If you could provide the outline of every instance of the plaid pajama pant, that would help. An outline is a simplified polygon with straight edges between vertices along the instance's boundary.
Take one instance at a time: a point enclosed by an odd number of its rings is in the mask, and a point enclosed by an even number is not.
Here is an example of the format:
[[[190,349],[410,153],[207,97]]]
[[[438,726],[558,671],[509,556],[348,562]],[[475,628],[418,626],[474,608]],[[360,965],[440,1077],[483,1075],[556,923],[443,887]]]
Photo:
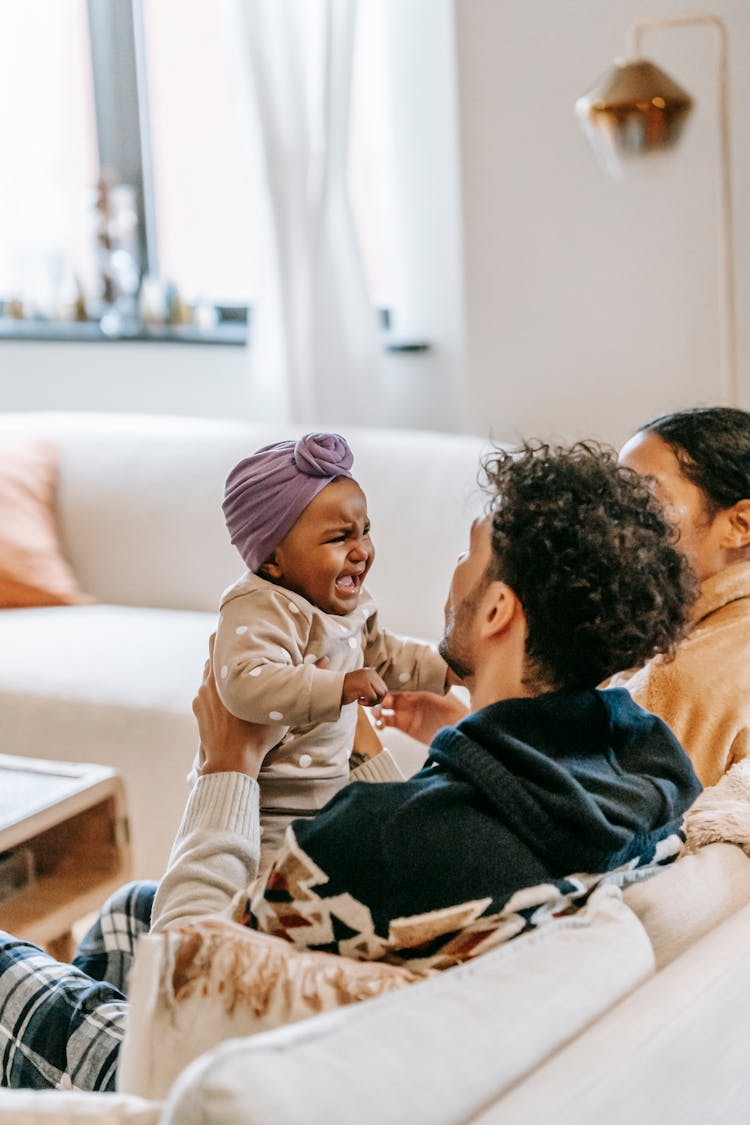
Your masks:
[[[114,1090],[119,1049],[124,1035],[127,1006],[127,984],[137,936],[148,931],[156,883],[131,883],[112,894],[97,919],[80,944],[72,965],[62,964],[29,943],[0,932],[0,1086],[39,1089]]]

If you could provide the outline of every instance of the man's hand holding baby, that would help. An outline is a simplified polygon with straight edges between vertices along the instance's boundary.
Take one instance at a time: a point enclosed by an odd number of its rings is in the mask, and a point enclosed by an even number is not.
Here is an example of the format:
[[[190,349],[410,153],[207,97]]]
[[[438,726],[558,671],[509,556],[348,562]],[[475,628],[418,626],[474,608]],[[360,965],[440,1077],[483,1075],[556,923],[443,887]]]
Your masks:
[[[192,709],[198,723],[202,755],[202,762],[198,770],[199,775],[220,772],[240,772],[256,779],[265,756],[279,738],[279,729],[277,725],[254,724],[235,717],[224,706],[217,690],[213,669],[213,657],[215,638],[213,633],[209,639],[209,657],[204,667],[202,682],[193,702]]]
[[[363,668],[347,673],[344,677],[341,701],[342,705],[359,702],[366,706],[374,706],[382,701],[388,690],[386,685],[378,673],[372,668]]]

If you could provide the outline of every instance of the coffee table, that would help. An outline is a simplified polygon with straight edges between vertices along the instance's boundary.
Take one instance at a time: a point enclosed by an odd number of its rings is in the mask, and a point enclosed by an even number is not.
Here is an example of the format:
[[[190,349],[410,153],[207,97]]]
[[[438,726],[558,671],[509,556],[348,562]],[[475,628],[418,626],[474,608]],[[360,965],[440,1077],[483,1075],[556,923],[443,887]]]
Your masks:
[[[0,754],[0,928],[44,947],[60,959],[69,960],[72,953],[71,927],[79,918],[97,909],[111,892],[130,877],[131,864],[123,783],[116,771],[100,765],[45,760]]]

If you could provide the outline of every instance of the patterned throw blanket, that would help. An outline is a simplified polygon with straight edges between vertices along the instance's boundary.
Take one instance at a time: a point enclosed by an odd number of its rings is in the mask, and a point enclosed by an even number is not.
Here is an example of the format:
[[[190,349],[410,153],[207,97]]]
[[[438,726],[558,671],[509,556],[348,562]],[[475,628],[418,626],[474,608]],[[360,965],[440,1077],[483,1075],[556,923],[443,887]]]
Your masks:
[[[288,829],[284,846],[271,875],[266,894],[252,897],[252,888],[236,898],[232,916],[234,921],[280,938],[301,951],[315,949],[352,959],[403,966],[420,975],[460,964],[555,918],[581,910],[595,888],[605,883],[623,888],[634,882],[646,879],[677,858],[684,845],[684,835],[676,832],[628,863],[605,873],[580,873],[515,891],[499,912],[487,914],[490,898],[465,902],[426,913],[392,920],[386,938],[377,935],[369,908],[348,893],[326,896],[317,892],[328,879],[299,845],[292,829]]]

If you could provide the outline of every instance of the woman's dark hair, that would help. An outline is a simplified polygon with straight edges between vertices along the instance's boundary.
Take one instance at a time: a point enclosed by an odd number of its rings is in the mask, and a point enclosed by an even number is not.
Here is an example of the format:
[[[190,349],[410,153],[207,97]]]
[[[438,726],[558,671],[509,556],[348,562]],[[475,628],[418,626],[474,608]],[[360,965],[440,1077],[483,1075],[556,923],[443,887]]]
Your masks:
[[[691,608],[697,593],[697,583],[683,554],[674,546],[677,535],[643,478],[617,463],[616,451],[589,442],[567,448],[527,443],[516,451],[495,451],[483,461],[484,483],[492,495],[490,504],[493,557],[487,572],[488,580],[500,579],[512,588],[521,601],[527,624],[525,681],[560,689],[594,687],[616,672],[644,664],[659,652],[670,656],[688,630]]]
[[[639,432],[654,433],[670,446],[678,461],[683,474],[703,491],[710,515],[733,506],[737,501],[750,498],[750,413],[735,408],[714,407],[689,409],[659,417],[640,428]]]

